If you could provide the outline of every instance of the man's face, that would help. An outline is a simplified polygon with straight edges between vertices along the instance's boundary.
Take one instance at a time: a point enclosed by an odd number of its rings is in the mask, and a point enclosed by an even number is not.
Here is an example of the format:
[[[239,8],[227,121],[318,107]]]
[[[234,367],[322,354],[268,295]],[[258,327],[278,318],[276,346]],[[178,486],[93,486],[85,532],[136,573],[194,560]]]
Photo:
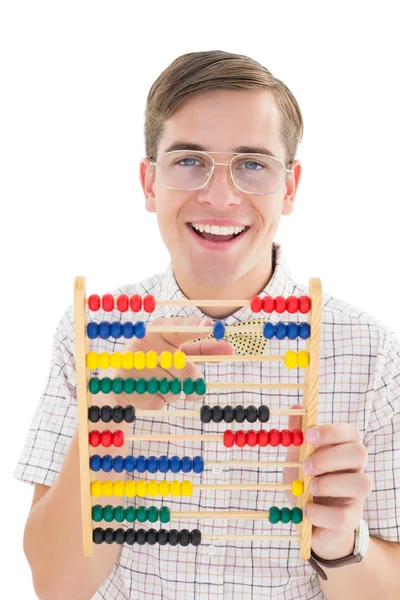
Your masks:
[[[216,166],[210,182],[202,189],[191,191],[174,190],[165,188],[146,157],[140,164],[140,177],[146,200],[146,209],[156,214],[161,235],[168,250],[177,279],[188,279],[200,286],[211,287],[230,286],[247,274],[261,272],[271,259],[268,255],[279,223],[280,214],[291,214],[296,189],[300,178],[301,166],[297,160],[293,165],[294,173],[288,175],[278,190],[272,194],[250,195],[237,189],[230,177],[229,166]],[[239,146],[267,149],[284,163],[284,149],[279,136],[280,115],[271,95],[264,91],[206,90],[194,94],[186,99],[166,122],[159,148],[159,157],[173,144],[179,142],[197,144],[207,150],[218,153],[212,155],[216,162],[228,163],[232,156],[222,152],[236,152]],[[192,225],[213,224],[223,226],[245,226],[245,230],[232,238],[219,236],[220,241],[211,242],[202,238],[211,237],[193,229]]]

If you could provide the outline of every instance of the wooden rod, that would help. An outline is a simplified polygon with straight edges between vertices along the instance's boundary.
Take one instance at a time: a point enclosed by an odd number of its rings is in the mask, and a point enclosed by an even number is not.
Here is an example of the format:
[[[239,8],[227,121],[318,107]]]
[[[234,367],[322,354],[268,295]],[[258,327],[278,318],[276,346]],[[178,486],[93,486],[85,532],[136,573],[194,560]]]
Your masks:
[[[179,410],[175,409],[162,409],[158,410],[136,409],[135,412],[136,417],[166,417],[164,416],[172,417],[176,417],[194,419],[199,419],[200,410],[183,409]],[[277,410],[271,410],[270,413],[271,416],[283,415],[302,415],[307,412],[303,409],[281,409]]]
[[[132,435],[124,436],[124,441],[193,441],[214,442],[223,441],[223,435],[213,435],[191,434],[178,434],[174,435],[158,434],[136,434]]]
[[[186,357],[189,362],[199,363],[204,362],[259,362],[280,361],[284,361],[286,356],[280,355],[271,356],[261,355],[190,355]]]
[[[307,387],[305,383],[296,384],[274,383],[248,382],[216,382],[212,383],[206,382],[207,389],[227,389],[231,388],[236,389],[241,389],[245,388],[254,389],[304,389]]]
[[[202,490],[204,491],[209,490],[226,490],[233,491],[237,490],[256,491],[274,491],[272,490],[281,491],[292,490],[292,484],[254,484],[244,483],[242,484],[192,484],[193,491]]]
[[[153,325],[149,324],[146,329],[146,335],[149,333],[169,333],[178,332],[206,334],[213,333],[215,327],[211,326],[187,325],[185,326],[173,325],[167,326]],[[257,337],[264,337],[263,332],[263,324],[258,325],[225,326],[225,334],[229,334],[242,335],[240,333],[253,334]]]
[[[247,461],[234,460],[230,461],[206,461],[205,464],[207,467],[212,466],[220,466],[222,467],[227,466],[240,467],[277,467],[285,468],[294,467],[298,467],[302,464],[297,461],[290,462],[288,461]]]
[[[201,539],[203,540],[215,540],[228,541],[232,540],[251,541],[273,541],[277,540],[292,541],[300,541],[300,535],[292,534],[293,535],[265,534],[246,534],[242,535],[230,534],[225,534],[221,535],[215,534],[202,534]]]
[[[170,519],[178,519],[191,518],[200,520],[209,519],[244,519],[265,520],[269,520],[269,511],[230,511],[170,511]]]

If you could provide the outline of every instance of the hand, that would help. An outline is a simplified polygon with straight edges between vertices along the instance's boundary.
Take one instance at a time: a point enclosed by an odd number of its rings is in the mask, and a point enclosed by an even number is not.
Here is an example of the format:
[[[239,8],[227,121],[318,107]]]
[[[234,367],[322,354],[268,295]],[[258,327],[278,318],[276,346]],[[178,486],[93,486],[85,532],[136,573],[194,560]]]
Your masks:
[[[360,440],[360,432],[354,425],[346,423],[323,424],[306,431],[306,440],[316,445],[316,450],[303,464],[305,474],[313,476],[310,486],[310,492],[314,496],[313,503],[307,503],[305,507],[305,517],[313,524],[311,546],[314,552],[322,558],[329,560],[342,557],[352,553],[354,548],[354,531],[359,526],[363,512],[363,502],[372,490],[372,479],[363,472],[367,464],[368,452]],[[286,461],[299,461],[300,447],[290,446],[287,453]],[[284,468],[283,481],[288,483],[297,478],[297,468]],[[289,429],[301,427],[301,416],[289,416]],[[288,499],[294,507],[297,501],[291,493],[287,493]],[[300,408],[299,404],[291,408]]]

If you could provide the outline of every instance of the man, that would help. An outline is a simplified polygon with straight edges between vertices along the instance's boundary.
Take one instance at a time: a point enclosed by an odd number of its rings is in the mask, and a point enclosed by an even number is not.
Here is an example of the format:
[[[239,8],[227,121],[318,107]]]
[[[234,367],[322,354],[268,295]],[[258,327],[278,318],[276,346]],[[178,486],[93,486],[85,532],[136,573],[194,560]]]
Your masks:
[[[399,598],[400,525],[397,512],[400,474],[400,345],[396,336],[379,321],[341,301],[324,294],[321,345],[319,426],[306,433],[317,448],[307,469],[315,476],[314,503],[306,506],[306,517],[313,523],[312,548],[318,562],[301,561],[297,542],[218,541],[218,534],[288,533],[288,525],[255,520],[179,519],[170,527],[198,529],[216,538],[197,547],[172,547],[105,544],[95,547],[95,557],[86,560],[80,555],[81,539],[76,424],[76,398],[72,309],[67,309],[54,338],[54,357],[48,383],[15,476],[37,484],[25,535],[25,549],[40,598],[62,598],[137,598],[145,594],[151,598],[327,598]],[[307,294],[307,286],[293,282],[280,246],[274,242],[281,215],[291,214],[301,175],[301,163],[294,159],[303,126],[300,109],[288,88],[252,59],[220,51],[192,53],[178,58],[162,73],[149,92],[145,128],[147,157],[140,162],[140,178],[147,210],[156,214],[161,234],[172,260],[165,272],[113,291],[113,295],[151,294],[160,299],[248,299],[255,295],[276,297]],[[297,458],[283,448],[226,448],[218,443],[174,442],[129,443],[126,454],[193,456],[201,453],[207,469],[192,480],[196,483],[281,483],[282,469],[241,468],[239,461],[272,459]],[[270,339],[255,349],[239,345],[233,336],[224,342],[200,339],[190,344],[192,335],[178,334],[152,335],[131,344],[136,349],[182,348],[186,354],[281,354],[289,348],[301,349],[301,341]],[[279,492],[217,491],[162,499],[173,511],[262,510],[286,504]],[[186,373],[201,374],[208,381],[299,381],[297,369],[288,371],[277,363],[234,362],[192,364]],[[200,307],[158,307],[147,321],[210,324],[216,318],[231,326],[255,317],[248,308]],[[271,394],[235,390],[209,391],[201,402],[211,405],[266,404],[273,409],[302,404],[297,390],[271,390]],[[222,433],[221,424],[161,417],[137,419],[134,433]],[[125,396],[110,401],[156,408],[173,401],[178,408],[193,407],[193,398],[165,395]],[[97,339],[91,345],[96,352],[122,350],[123,340]],[[62,528],[61,543],[48,534],[37,539],[45,523]],[[90,317],[96,320],[120,320],[121,313],[100,311]],[[370,528],[369,547],[358,539],[360,523]],[[239,460],[237,467],[210,467],[214,461]],[[71,506],[70,524],[61,524],[62,505]],[[357,561],[334,569],[334,562],[349,556]],[[294,320],[273,313],[260,320]],[[283,430],[288,424],[282,417],[270,425]],[[144,506],[159,505],[153,498],[139,498]],[[107,478],[121,479],[123,475],[108,473]],[[138,499],[127,498],[127,504],[137,505]],[[296,427],[296,419],[290,418],[289,428]],[[106,499],[117,506],[122,499]],[[170,376],[183,376],[171,368]],[[133,479],[144,477],[134,471]]]

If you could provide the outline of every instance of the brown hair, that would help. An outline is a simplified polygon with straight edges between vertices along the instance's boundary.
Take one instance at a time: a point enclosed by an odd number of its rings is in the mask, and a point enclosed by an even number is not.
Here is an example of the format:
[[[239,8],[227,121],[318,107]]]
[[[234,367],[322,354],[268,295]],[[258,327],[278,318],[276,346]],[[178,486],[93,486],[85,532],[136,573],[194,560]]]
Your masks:
[[[280,133],[285,152],[285,162],[286,166],[292,163],[303,135],[303,120],[300,108],[293,94],[283,82],[273,76],[270,71],[252,58],[219,50],[192,52],[179,56],[160,74],[151,87],[147,97],[144,128],[146,156],[156,160],[160,141],[163,131],[164,123],[172,113],[187,96],[201,90],[218,88],[223,89],[249,90],[262,89],[270,91],[274,98],[281,115]]]

